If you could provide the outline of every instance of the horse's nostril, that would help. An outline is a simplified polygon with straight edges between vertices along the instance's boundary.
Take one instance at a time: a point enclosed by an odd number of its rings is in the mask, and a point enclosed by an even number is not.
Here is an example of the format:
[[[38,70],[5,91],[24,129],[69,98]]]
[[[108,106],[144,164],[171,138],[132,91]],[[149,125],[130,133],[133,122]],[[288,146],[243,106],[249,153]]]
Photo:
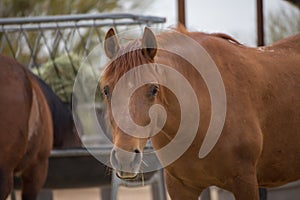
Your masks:
[[[133,151],[137,154],[140,153],[140,150],[136,149]]]
[[[112,150],[111,154],[113,158],[116,158],[116,151],[114,150]]]
[[[112,150],[110,158],[111,165],[115,168],[118,168],[119,166],[119,162],[117,156],[117,151],[113,150]]]

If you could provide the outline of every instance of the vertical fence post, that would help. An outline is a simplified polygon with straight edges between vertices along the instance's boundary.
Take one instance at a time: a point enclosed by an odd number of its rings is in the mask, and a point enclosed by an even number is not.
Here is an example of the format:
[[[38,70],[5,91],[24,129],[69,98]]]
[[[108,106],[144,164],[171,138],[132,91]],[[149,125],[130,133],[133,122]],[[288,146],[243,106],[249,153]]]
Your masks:
[[[263,10],[263,0],[257,0],[257,46],[263,46],[264,44],[264,27]]]
[[[182,24],[185,28],[186,27],[185,12],[185,0],[177,0],[178,16],[178,22]]]

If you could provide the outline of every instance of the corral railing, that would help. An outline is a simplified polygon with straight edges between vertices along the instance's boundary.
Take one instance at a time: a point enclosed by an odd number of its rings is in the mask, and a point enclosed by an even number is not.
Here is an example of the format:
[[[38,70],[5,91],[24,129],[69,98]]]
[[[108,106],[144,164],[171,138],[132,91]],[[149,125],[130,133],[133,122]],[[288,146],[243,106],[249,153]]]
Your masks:
[[[45,59],[54,59],[61,53],[69,53],[73,51],[77,52],[83,55],[87,55],[94,45],[101,43],[107,28],[114,27],[117,32],[125,30],[131,27],[138,27],[151,26],[155,24],[162,24],[165,22],[165,18],[160,17],[136,15],[132,14],[82,14],[80,15],[72,15],[50,16],[39,17],[17,18],[0,18],[0,53],[7,54],[13,57],[29,67],[37,67],[45,61]]]
[[[161,25],[165,22],[165,18],[152,16],[148,16],[129,14],[82,14],[78,15],[44,16],[38,17],[16,18],[4,18],[0,19],[0,53],[14,58],[22,64],[35,71],[39,76],[43,76],[41,70],[43,65],[53,66],[56,78],[60,82],[58,87],[52,89],[61,97],[63,101],[69,102],[70,84],[63,79],[60,67],[59,65],[68,65],[70,69],[68,73],[72,73],[75,75],[81,63],[81,58],[87,56],[94,47],[102,42],[106,32],[110,27],[114,27],[117,32],[124,31],[131,28],[139,28],[141,29],[145,26]]]

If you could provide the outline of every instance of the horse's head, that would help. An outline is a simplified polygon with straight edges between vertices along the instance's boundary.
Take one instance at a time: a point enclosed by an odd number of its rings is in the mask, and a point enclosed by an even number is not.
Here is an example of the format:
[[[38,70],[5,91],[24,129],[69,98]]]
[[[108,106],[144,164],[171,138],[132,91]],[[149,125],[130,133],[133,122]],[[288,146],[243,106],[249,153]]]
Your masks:
[[[143,150],[148,140],[155,130],[157,123],[157,116],[153,116],[153,105],[159,105],[161,100],[160,89],[157,78],[158,72],[153,60],[157,52],[156,43],[156,39],[153,33],[150,29],[146,28],[143,35],[142,39],[135,40],[124,46],[120,46],[116,35],[114,29],[110,29],[106,34],[104,47],[107,56],[110,60],[102,76],[100,83],[101,89],[107,102],[108,117],[111,127],[114,145],[111,155],[111,164],[117,171],[117,175],[121,178],[128,179],[136,177],[140,169],[143,155]]]

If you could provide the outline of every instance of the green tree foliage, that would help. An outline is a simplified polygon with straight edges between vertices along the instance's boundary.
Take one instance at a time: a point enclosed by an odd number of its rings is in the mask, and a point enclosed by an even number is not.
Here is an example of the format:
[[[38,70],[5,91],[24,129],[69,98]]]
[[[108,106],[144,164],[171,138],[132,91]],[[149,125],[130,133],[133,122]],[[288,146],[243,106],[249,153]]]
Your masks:
[[[126,0],[126,4],[124,0],[0,0],[0,17],[15,17],[30,16],[49,15],[72,14],[82,13],[97,12],[108,12],[113,10],[117,10],[121,11],[125,9],[129,11],[136,8],[145,8],[152,1],[146,0],[147,1],[133,0]]]
[[[279,9],[268,14],[266,21],[266,41],[269,45],[270,44],[276,41],[289,36],[294,35],[300,32],[300,7],[292,6],[284,6]]]

